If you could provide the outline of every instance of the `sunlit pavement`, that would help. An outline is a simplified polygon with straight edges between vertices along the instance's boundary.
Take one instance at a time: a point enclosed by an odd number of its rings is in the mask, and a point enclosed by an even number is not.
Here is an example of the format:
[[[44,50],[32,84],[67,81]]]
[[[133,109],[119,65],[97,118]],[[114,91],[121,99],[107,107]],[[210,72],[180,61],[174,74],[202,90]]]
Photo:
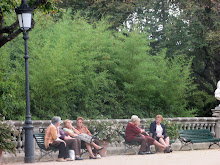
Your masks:
[[[172,153],[158,153],[150,155],[128,155],[112,156],[104,157],[101,159],[92,160],[88,159],[85,159],[81,161],[55,162],[57,161],[41,162],[37,162],[33,164],[36,165],[68,165],[72,164],[77,165],[142,165],[140,164],[147,165],[220,165],[220,149],[211,149],[209,150],[205,150],[183,151],[176,151]],[[8,163],[7,165],[24,164],[26,163]],[[26,165],[31,165],[27,162]]]

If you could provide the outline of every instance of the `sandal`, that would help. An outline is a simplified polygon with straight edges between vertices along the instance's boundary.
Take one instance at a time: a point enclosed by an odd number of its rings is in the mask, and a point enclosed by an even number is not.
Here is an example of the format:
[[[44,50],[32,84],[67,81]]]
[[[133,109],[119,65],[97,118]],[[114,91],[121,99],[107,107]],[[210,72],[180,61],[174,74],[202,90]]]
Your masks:
[[[173,151],[170,145],[169,147],[169,151],[172,152]]]
[[[164,151],[164,153],[170,153],[170,149],[171,148],[167,147],[166,148]]]
[[[97,149],[97,151],[100,151],[105,148],[103,147],[99,148],[101,149]]]

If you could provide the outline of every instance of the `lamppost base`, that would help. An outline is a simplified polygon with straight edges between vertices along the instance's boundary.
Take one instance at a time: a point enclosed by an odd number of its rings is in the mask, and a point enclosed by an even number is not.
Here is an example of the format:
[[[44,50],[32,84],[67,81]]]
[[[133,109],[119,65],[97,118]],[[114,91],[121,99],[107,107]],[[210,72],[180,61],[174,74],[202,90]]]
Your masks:
[[[24,159],[24,163],[35,163],[35,156],[30,156],[32,157],[25,157]]]

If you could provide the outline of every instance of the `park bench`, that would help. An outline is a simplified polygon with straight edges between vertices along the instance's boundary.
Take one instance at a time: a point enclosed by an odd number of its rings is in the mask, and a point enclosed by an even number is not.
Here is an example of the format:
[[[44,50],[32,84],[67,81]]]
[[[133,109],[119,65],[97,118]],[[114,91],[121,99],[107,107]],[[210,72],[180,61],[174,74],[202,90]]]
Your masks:
[[[127,142],[126,138],[125,137],[125,130],[123,131],[117,131],[119,135],[123,138],[124,142],[123,141],[124,147],[124,152],[128,152],[126,151],[131,149],[132,150],[137,154],[138,154],[138,150],[135,148],[141,145],[141,143],[137,142]],[[149,145],[148,147],[147,145],[147,151],[150,151],[151,150]],[[150,130],[146,130],[147,132]]]
[[[40,150],[40,157],[39,155],[38,161],[40,161],[40,159],[47,155],[50,156],[54,161],[54,156],[53,158],[52,153],[57,151],[58,150],[51,146],[49,148],[45,148],[44,139],[45,133],[38,133],[33,135]]]
[[[209,150],[211,146],[215,144],[219,146],[220,147],[219,143],[220,139],[220,138],[214,138],[214,136],[209,129],[197,129],[195,130],[179,130],[179,134],[180,134],[179,140],[181,141],[181,146],[180,150],[182,150],[182,148],[186,146],[190,147],[191,150],[193,150],[193,143],[199,143],[210,142],[209,148]]]

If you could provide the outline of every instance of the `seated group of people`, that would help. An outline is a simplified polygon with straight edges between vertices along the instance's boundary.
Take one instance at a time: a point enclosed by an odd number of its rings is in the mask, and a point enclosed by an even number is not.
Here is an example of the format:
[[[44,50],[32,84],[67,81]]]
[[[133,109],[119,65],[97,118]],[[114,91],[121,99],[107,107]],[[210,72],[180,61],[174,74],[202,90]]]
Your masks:
[[[99,142],[98,140],[93,138],[92,135],[86,126],[83,125],[84,120],[82,117],[78,117],[77,120],[77,126],[73,127],[71,120],[67,119],[64,121],[63,125],[63,129],[59,128],[62,122],[60,117],[58,116],[54,116],[51,123],[46,130],[45,135],[45,147],[47,148],[51,146],[55,147],[55,148],[59,149],[59,152],[57,161],[63,162],[66,161],[71,161],[74,159],[71,159],[69,154],[69,150],[74,150],[75,156],[75,160],[84,160],[80,157],[81,147],[85,148],[86,147],[90,155],[89,158],[92,159],[97,159],[98,153],[99,151],[103,149],[103,147],[99,146]],[[94,149],[93,151],[92,149],[92,145]]]
[[[104,148],[104,147],[99,146],[99,141],[93,137],[91,133],[86,126],[83,125],[84,121],[83,117],[78,117],[76,121],[77,121],[77,126],[73,127],[71,120],[66,119],[63,124],[63,129],[60,128],[60,124],[62,123],[60,116],[54,116],[50,125],[46,130],[45,137],[45,147],[47,148],[51,146],[55,147],[55,148],[59,149],[59,152],[57,161],[70,161],[74,159],[70,159],[69,150],[74,150],[75,154],[75,160],[84,160],[80,157],[81,147],[85,148],[86,147],[90,155],[89,158],[92,159],[97,159],[98,152]],[[134,114],[131,118],[131,122],[128,123],[126,129],[126,142],[140,142],[141,146],[138,154],[142,155],[149,154],[147,151],[147,146],[154,145],[158,148],[166,153],[173,152],[169,144],[170,139],[166,135],[165,125],[161,124],[163,118],[161,115],[157,115],[155,121],[151,123],[150,127],[150,131],[153,135],[153,137],[149,136],[149,135],[145,130],[140,128],[140,118]],[[92,147],[94,148],[92,151]]]
[[[154,122],[151,123],[150,127],[150,131],[153,135],[153,137],[149,136],[149,135],[145,130],[140,128],[140,118],[137,117],[139,116],[133,115],[131,118],[131,122],[128,123],[126,129],[126,134],[125,134],[127,143],[128,142],[139,142],[141,145],[140,149],[138,154],[142,155],[149,154],[149,152],[147,152],[147,146],[154,145],[165,153],[169,153],[172,152],[172,149],[170,145],[169,144],[170,140],[169,139],[166,135],[165,125],[161,124],[163,118],[161,115],[157,115]]]

